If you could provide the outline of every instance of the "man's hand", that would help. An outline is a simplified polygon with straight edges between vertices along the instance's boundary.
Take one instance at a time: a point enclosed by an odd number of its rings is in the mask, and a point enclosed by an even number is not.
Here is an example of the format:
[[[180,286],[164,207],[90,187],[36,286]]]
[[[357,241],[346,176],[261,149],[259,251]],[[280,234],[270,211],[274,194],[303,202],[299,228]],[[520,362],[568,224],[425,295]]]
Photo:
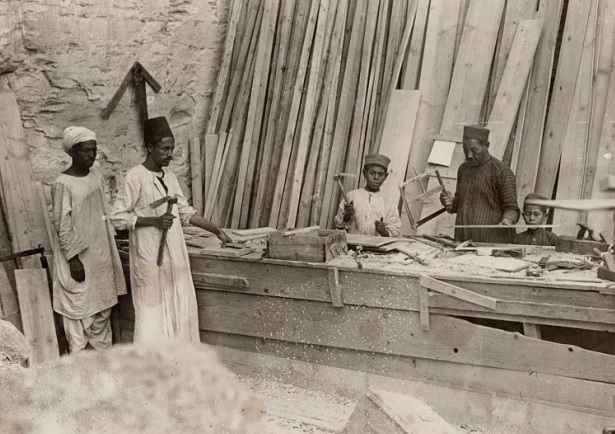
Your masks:
[[[504,219],[498,224],[507,226],[509,225],[513,225],[513,221],[512,223],[511,221],[507,219]]]
[[[157,217],[156,227],[160,228],[161,229],[170,229],[172,225],[175,218],[176,217],[172,214],[166,214],[166,213],[162,215]]]
[[[82,263],[77,255],[69,260],[69,264],[71,276],[75,281],[79,282],[83,282],[85,279],[85,271]]]
[[[216,235],[219,240],[221,240],[223,248],[226,244],[227,243],[231,243],[233,242],[231,238],[222,230],[220,229],[218,233]]]
[[[440,200],[442,205],[446,208],[448,212],[451,212],[453,207],[454,194],[448,191],[442,191],[440,195]]]
[[[345,222],[349,222],[352,218],[355,213],[354,207],[352,202],[344,205],[344,212],[343,221]]]
[[[389,233],[384,222],[383,223],[382,219],[379,221],[375,221],[375,228],[378,233],[382,236],[384,237],[388,237],[389,235]]]

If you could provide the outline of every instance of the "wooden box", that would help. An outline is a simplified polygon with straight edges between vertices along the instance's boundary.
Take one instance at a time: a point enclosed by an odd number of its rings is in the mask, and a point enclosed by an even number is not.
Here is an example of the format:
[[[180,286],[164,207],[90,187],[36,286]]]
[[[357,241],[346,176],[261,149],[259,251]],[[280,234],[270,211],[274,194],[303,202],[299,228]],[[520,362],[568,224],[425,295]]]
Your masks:
[[[269,257],[273,259],[280,259],[298,261],[322,263],[347,252],[347,240],[345,231],[333,230],[323,230],[316,229],[306,233],[285,236],[279,232],[269,235],[268,244],[268,249]]]

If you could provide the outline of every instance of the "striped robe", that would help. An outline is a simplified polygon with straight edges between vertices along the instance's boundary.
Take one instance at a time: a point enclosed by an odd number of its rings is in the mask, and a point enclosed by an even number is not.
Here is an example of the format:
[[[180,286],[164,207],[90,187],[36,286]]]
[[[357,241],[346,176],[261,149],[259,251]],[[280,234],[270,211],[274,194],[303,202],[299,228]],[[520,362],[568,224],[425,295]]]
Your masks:
[[[492,157],[478,166],[473,166],[466,162],[458,168],[457,189],[454,199],[452,212],[457,214],[456,219],[456,225],[490,225],[499,224],[504,218],[515,224],[519,220],[520,212],[517,202],[516,182],[515,177],[511,170],[500,161]],[[514,229],[457,229],[455,231],[455,238],[460,241],[471,240],[475,242],[502,243],[513,243],[516,233]]]

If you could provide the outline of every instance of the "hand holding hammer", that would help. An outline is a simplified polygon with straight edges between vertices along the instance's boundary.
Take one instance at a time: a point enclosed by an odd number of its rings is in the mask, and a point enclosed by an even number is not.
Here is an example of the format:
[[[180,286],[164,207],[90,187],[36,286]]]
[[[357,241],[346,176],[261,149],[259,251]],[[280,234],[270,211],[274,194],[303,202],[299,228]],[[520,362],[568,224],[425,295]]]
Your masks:
[[[354,219],[355,210],[353,204],[349,199],[346,193],[343,185],[341,181],[341,177],[353,177],[356,175],[351,174],[339,173],[334,175],[333,179],[337,182],[342,194],[343,198],[345,202],[344,207],[344,221],[348,222]]]
[[[178,201],[177,197],[171,196],[167,196],[155,201],[148,205],[148,208],[153,209],[166,203],[167,207],[166,213],[157,217],[140,217],[136,224],[139,225],[139,220],[144,220],[148,221],[144,225],[157,227],[162,229],[162,234],[159,247],[157,259],[157,265],[161,266],[164,254],[164,247],[166,242],[168,231],[172,225],[175,217],[172,213],[173,205],[177,203]]]

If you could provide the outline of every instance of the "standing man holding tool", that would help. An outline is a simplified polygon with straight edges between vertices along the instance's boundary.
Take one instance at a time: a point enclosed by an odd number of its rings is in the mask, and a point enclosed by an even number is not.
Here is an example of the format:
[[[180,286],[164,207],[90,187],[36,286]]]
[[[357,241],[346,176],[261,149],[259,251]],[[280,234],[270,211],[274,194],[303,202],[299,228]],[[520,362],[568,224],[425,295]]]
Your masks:
[[[85,349],[88,343],[96,350],[103,350],[112,347],[112,333],[110,321],[111,309],[118,301],[117,296],[127,292],[121,263],[114,239],[114,231],[107,217],[103,175],[97,170],[92,168],[97,154],[97,138],[93,131],[83,127],[67,127],[63,134],[63,149],[72,157],[72,165],[56,179],[52,187],[53,212],[52,217],[55,233],[52,241],[55,254],[53,286],[53,298],[54,310],[62,315],[64,328],[71,353],[77,353]]]
[[[195,225],[215,234],[223,243],[232,241],[222,230],[199,215],[188,203],[173,172],[166,167],[171,163],[175,144],[174,137],[165,117],[157,117],[146,121],[144,127],[144,138],[147,154],[144,163],[129,170],[118,192],[112,215],[113,225],[118,229],[130,231],[130,253],[131,287],[135,312],[134,342],[140,342],[174,338],[199,342],[197,302],[191,274],[188,254],[181,226]]]
[[[455,225],[476,225],[476,228],[456,228],[455,233],[455,238],[460,241],[471,240],[477,242],[502,243],[512,243],[515,236],[515,229],[480,228],[481,225],[513,225],[519,220],[520,212],[517,202],[516,181],[511,169],[489,154],[489,130],[480,126],[472,125],[464,127],[463,138],[463,147],[466,160],[458,169],[457,184],[457,190],[454,195],[447,191],[443,191],[440,196],[441,203],[449,213],[457,213]]]
[[[348,233],[388,237],[398,237],[401,233],[401,222],[396,201],[383,193],[380,188],[388,176],[388,166],[390,162],[389,158],[380,154],[367,154],[364,159],[363,175],[365,179],[365,184],[364,188],[351,191],[346,195],[342,188],[344,199],[340,204],[339,211],[335,218],[336,229],[345,229]]]

